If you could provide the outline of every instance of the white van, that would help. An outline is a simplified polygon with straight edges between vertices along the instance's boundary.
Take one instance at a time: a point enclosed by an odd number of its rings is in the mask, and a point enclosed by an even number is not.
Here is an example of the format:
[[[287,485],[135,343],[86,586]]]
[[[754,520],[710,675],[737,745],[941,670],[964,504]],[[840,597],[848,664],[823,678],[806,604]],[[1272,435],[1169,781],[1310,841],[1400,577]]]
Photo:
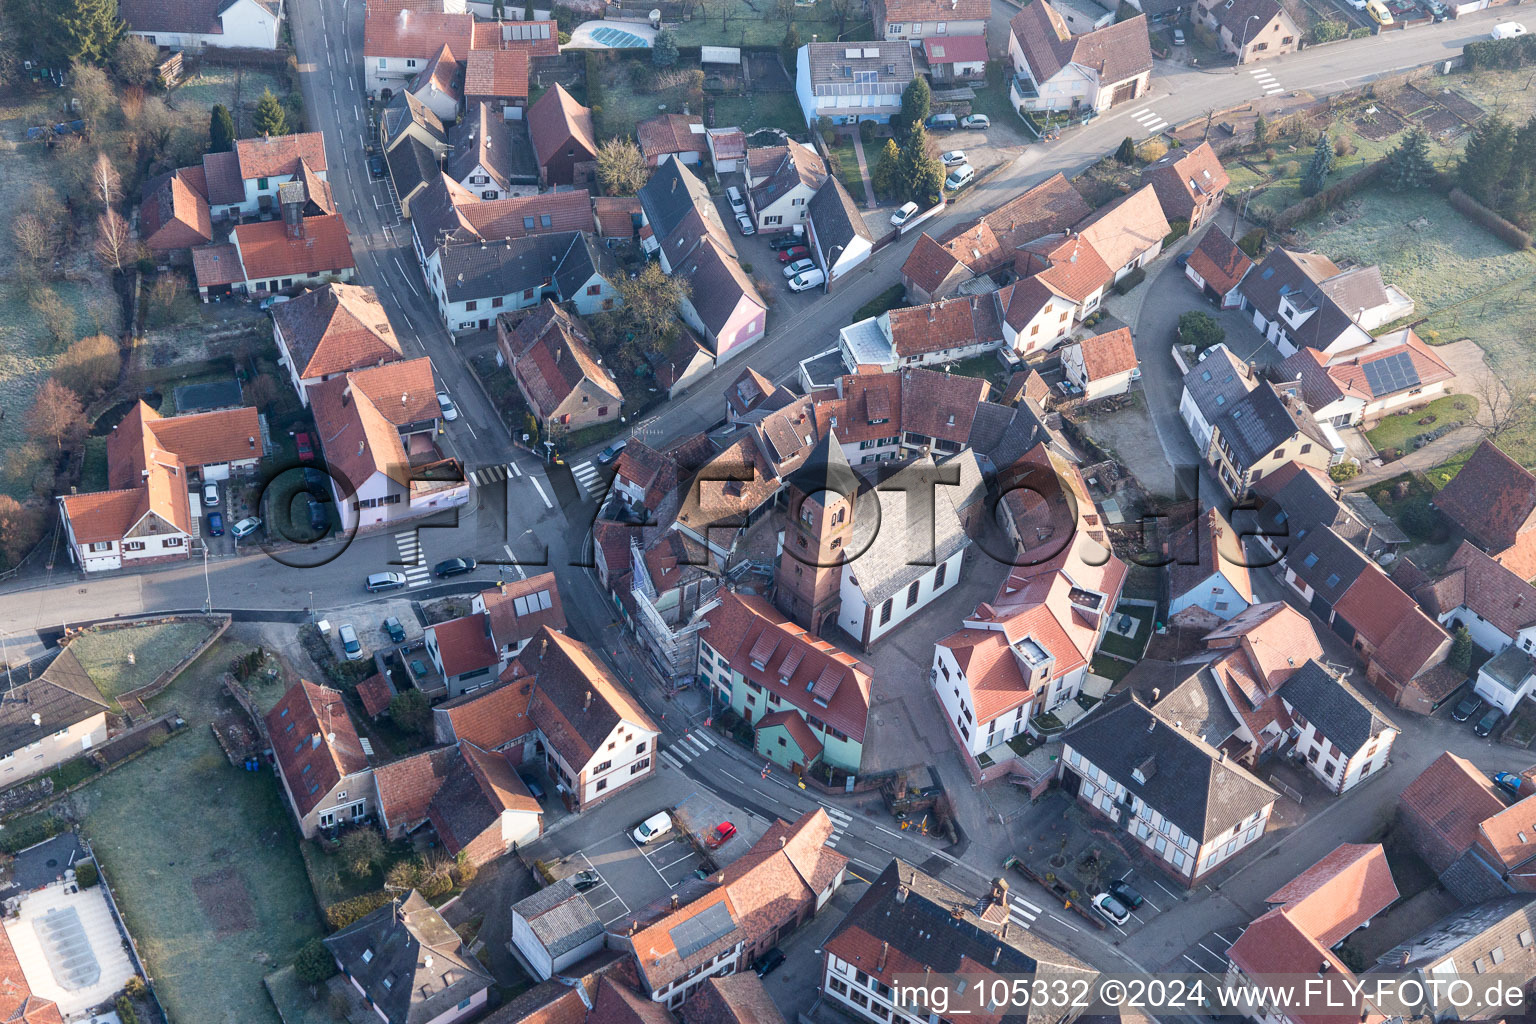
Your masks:
[[[1516,22],[1504,22],[1495,26],[1490,35],[1493,40],[1499,40],[1518,37],[1527,34],[1527,29],[1523,24]]]
[[[969,184],[976,177],[973,167],[967,163],[965,163],[951,171],[945,180],[944,187],[950,191],[957,191]]]

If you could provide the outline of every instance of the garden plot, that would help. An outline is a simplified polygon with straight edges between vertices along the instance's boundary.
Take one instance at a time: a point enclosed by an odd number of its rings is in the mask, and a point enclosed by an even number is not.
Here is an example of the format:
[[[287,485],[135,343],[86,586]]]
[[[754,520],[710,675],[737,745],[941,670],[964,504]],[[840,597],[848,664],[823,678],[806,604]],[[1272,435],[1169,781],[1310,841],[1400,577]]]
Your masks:
[[[122,694],[149,684],[174,666],[208,638],[218,625],[212,621],[154,623],[130,628],[90,629],[72,640],[69,647],[104,696],[114,701]]]
[[[167,104],[174,110],[205,119],[214,104],[223,104],[237,120],[237,134],[243,138],[255,134],[251,119],[256,105],[264,90],[268,89],[281,98],[285,89],[274,74],[256,69],[202,64],[196,76],[186,80],[166,96]]]

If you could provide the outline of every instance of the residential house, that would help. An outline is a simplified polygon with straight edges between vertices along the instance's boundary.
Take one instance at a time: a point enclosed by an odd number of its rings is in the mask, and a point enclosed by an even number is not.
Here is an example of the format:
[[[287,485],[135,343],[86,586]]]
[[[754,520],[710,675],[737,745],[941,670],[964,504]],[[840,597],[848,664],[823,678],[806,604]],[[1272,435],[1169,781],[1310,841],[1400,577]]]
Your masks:
[[[1332,444],[1300,399],[1262,382],[1226,406],[1210,421],[1211,439],[1201,454],[1232,502],[1245,500],[1254,484],[1266,474],[1292,461],[1324,470],[1335,460]],[[1199,373],[1203,364],[1198,364],[1190,372]]]
[[[794,403],[799,396],[783,385],[776,385],[759,372],[748,365],[725,390],[727,420],[733,425],[759,422],[767,414]]]
[[[1051,5],[1064,21],[1072,35],[1081,35],[1101,29],[1116,22],[1115,11],[1109,9],[1092,0],[1053,0]]]
[[[265,716],[265,729],[273,754],[275,770],[295,814],[301,834],[308,838],[325,829],[371,817],[379,807],[372,769],[339,691],[300,679]]]
[[[463,87],[465,79],[465,65],[456,58],[445,43],[427,64],[401,92],[419,101],[432,111],[444,125],[451,124],[458,119],[460,107],[463,101]]]
[[[872,6],[876,39],[884,41],[925,41],[931,38],[947,41],[955,37],[984,37],[988,20],[991,15],[991,0],[875,0]]]
[[[783,145],[751,149],[746,152],[746,199],[757,229],[763,232],[781,232],[805,224],[810,201],[817,191],[830,178],[821,157],[812,149],[787,138]]]
[[[742,268],[735,246],[704,183],[678,159],[671,159],[660,166],[639,194],[645,223],[641,234],[647,252],[656,252],[666,273],[683,277],[690,283],[690,293],[680,309],[683,320],[702,335],[718,360],[729,359],[760,339],[765,334],[767,307],[750,276]]]
[[[0,699],[0,783],[9,786],[63,764],[104,743],[108,737],[107,715],[110,705],[76,655],[66,645],[36,679],[15,680]]]
[[[661,166],[674,156],[682,164],[698,166],[708,154],[708,146],[702,118],[696,115],[666,113],[640,122],[634,128],[646,165],[653,168]]]
[[[972,83],[985,81],[987,54],[986,40],[983,34],[945,37],[940,36],[923,38],[922,47],[932,75],[936,83]]]
[[[1016,248],[1049,235],[1062,235],[1093,212],[1067,178],[1058,173],[985,215],[937,240],[925,233],[920,238],[901,269],[902,281],[912,302],[926,302],[950,296],[970,281],[1013,266]]]
[[[1236,56],[1238,64],[1281,56],[1299,50],[1302,34],[1295,22],[1277,0],[1197,0],[1198,10],[1206,27],[1216,33],[1224,52]]]
[[[1505,713],[1512,713],[1517,705],[1536,688],[1536,658],[1522,649],[1511,646],[1501,651],[1479,668],[1475,677],[1473,692]]]
[[[1321,469],[1291,462],[1265,475],[1254,489],[1254,496],[1261,503],[1254,520],[1255,531],[1249,534],[1277,561],[1285,557],[1293,541],[1298,541],[1313,529],[1330,528],[1341,538],[1373,559],[1398,551],[1410,538],[1365,495],[1358,493],[1345,494]],[[1419,584],[1403,584],[1409,590]]]
[[[371,98],[389,99],[385,91],[397,92],[411,82],[445,46],[460,61],[476,48],[497,48],[493,23],[477,30],[474,17],[461,7],[445,4],[435,7],[403,0],[371,4],[365,16],[363,51],[366,88]]]
[[[472,1017],[482,1010],[494,980],[470,951],[453,927],[415,889],[323,939],[338,967],[384,1024],[447,1024]]]
[[[1474,643],[1486,651],[1497,653],[1510,645],[1528,653],[1536,651],[1536,588],[1490,557],[1468,540],[1463,540],[1446,564],[1440,576],[1412,591],[1426,611],[1450,631],[1466,627]]]
[[[1189,255],[1184,268],[1185,276],[1211,301],[1217,304],[1220,309],[1230,309],[1240,307],[1243,301],[1240,285],[1253,266],[1252,261],[1221,228],[1212,225]]]
[[[570,966],[605,948],[606,932],[588,900],[579,893],[568,879],[562,878],[514,904],[512,908],[511,943],[539,981],[547,981],[556,974],[564,974]]]
[[[822,944],[823,972],[819,993],[843,1014],[863,1022],[915,1021],[929,1014],[928,1006],[914,1005],[896,993],[898,979],[963,973],[986,991],[1005,978],[1032,976],[1061,978],[1066,985],[1093,984],[1097,971],[1049,944],[1026,926],[1030,916],[1024,904],[1013,902],[1006,881],[997,881],[989,894],[978,899],[893,858]],[[1032,1007],[1029,1016],[1045,1024],[1066,1024],[1076,1013]]]
[[[1523,580],[1536,579],[1536,477],[1495,445],[1491,440],[1484,439],[1456,475],[1434,498],[1434,506],[1495,561]]]
[[[212,222],[207,197],[206,178],[202,166],[182,168],[152,178],[143,188],[139,220],[139,237],[154,254],[162,255],[206,244],[212,240]]]
[[[786,1024],[783,1017],[755,972],[744,972],[726,976],[711,976],[703,983],[690,1001],[679,1008],[678,1017],[685,1024]]]
[[[720,885],[690,902],[664,912],[662,917],[626,934],[616,934],[612,940],[615,948],[634,955],[640,987],[652,1001],[674,1010],[695,993],[710,976],[732,974],[745,965],[746,934],[741,923],[742,915],[734,906],[729,889]],[[638,998],[626,993],[626,999]]]
[[[513,662],[511,678],[533,684],[528,713],[543,737],[547,769],[568,808],[579,812],[652,776],[659,732],[651,719],[591,648],[545,626]]]
[[[1369,347],[1331,358],[1317,349],[1304,348],[1285,359],[1278,368],[1281,376],[1298,381],[1302,398],[1317,420],[1336,426],[1372,424],[1394,408],[1426,402],[1447,391],[1456,373],[1408,328],[1377,338]]]
[[[201,498],[194,492],[196,481],[222,481],[252,471],[264,454],[263,431],[256,408],[243,408],[165,418],[143,401],[134,405],[107,438],[108,491],[69,494],[58,499],[70,560],[83,572],[104,571],[190,557],[192,542],[200,535],[196,517],[201,514]]]
[[[1345,681],[1343,671],[1332,670],[1314,657],[1290,675],[1277,693],[1297,732],[1293,750],[1304,759],[1315,776],[1334,793],[1342,793],[1386,766],[1398,731],[1392,722],[1383,716]]]
[[[1104,296],[1115,280],[1115,272],[1097,247],[1081,234],[1070,232],[1045,236],[1022,245],[1014,253],[1013,269],[1020,279],[999,293],[999,299],[1007,304],[1007,320],[1015,335],[1009,346],[1020,354],[1047,351],[1070,331],[1074,321],[1084,319],[1098,308]],[[1044,330],[1036,334],[1033,327],[1042,326],[1042,318],[1053,314],[1057,317],[1054,324],[1047,319],[1043,321]],[[1061,319],[1060,312],[1068,312],[1070,316]]]
[[[514,682],[510,678],[493,686],[472,691],[433,706],[434,735],[438,743],[451,744],[466,740],[483,749],[507,754],[518,765],[533,764],[539,756],[539,734],[527,712],[533,686],[525,681]]]
[[[1435,983],[1447,978],[1468,978],[1493,972],[1524,988],[1536,974],[1536,942],[1531,941],[1536,929],[1536,899],[1524,894],[1496,899],[1454,911],[1381,955],[1364,977],[1370,983],[1372,974],[1406,975],[1423,986],[1423,1001],[1413,1008],[1432,1021],[1484,1019],[1484,1007],[1453,1006],[1448,990]]]
[[[899,112],[902,92],[916,75],[912,47],[901,40],[855,46],[837,42],[813,43],[801,47],[796,58],[796,94],[807,124],[814,127],[822,117],[829,117],[834,124],[855,124],[866,119],[888,124],[892,114]]]
[[[512,372],[514,380],[545,435],[579,430],[612,420],[620,415],[625,399],[610,370],[603,366],[582,321],[546,299],[541,306],[512,327],[506,314],[497,320],[498,347]]]
[[[169,5],[151,0],[124,0],[117,8],[128,33],[157,46],[174,50],[200,50],[206,48],[230,48],[276,50],[279,45],[279,30],[285,12],[282,0],[201,0],[183,5]]]
[[[1113,331],[1087,337],[1063,349],[1062,364],[1067,378],[1081,389],[1085,400],[1129,393],[1132,383],[1140,378],[1139,364],[1129,328],[1120,328]]]
[[[411,219],[415,199],[442,176],[441,164],[448,152],[447,130],[435,113],[408,91],[395,96],[380,114],[380,134],[385,165],[404,219]]]
[[[806,220],[806,241],[817,264],[826,271],[828,292],[839,279],[869,259],[875,240],[851,195],[835,176],[828,176],[808,202]]]
[[[997,301],[993,295],[956,296],[921,306],[895,309],[846,326],[839,331],[839,348],[849,372],[893,372],[902,367],[944,365],[994,351],[1004,343]]]
[[[643,211],[638,197],[594,197],[592,201],[598,234],[604,245],[611,247],[630,244],[637,241],[640,228],[643,222]]]
[[[1216,508],[1211,508],[1180,528],[1169,538],[1165,551],[1169,558],[1167,569],[1169,597],[1168,616],[1171,623],[1200,622],[1211,627],[1234,618],[1255,603],[1249,568],[1249,559],[1243,548],[1243,540]]]
[[[1145,15],[1074,36],[1060,13],[1049,3],[1028,5],[1013,16],[1010,25],[1008,52],[1014,73],[1008,90],[1014,108],[1059,112],[1103,111],[1111,106],[1137,99],[1149,90],[1152,59]]]
[[[496,684],[502,665],[501,652],[491,635],[488,614],[474,613],[425,627],[425,649],[438,673],[442,675],[451,698]]]
[[[35,994],[21,964],[21,960],[9,935],[0,930],[0,963],[4,963],[9,983],[0,1010],[5,1012],[15,1021],[25,1024],[64,1024],[65,1019],[56,1002]],[[48,851],[35,851],[35,855],[40,855],[46,859]],[[111,920],[116,921],[116,913],[112,912]]]
[[[469,484],[457,459],[444,458],[434,441],[439,413],[429,360],[421,358],[348,373],[323,382],[308,389],[318,437],[324,449],[332,490],[346,529],[370,529],[464,505],[468,502]]]
[[[787,619],[761,597],[726,590],[719,593],[719,604],[704,615],[708,625],[700,636],[699,675],[723,703],[762,731],[767,720],[777,732],[758,743],[760,755],[792,771],[805,771],[819,764],[857,775],[861,762],[872,683],[872,669]]]
[[[1063,787],[1098,814],[1125,827],[1158,866],[1190,888],[1263,835],[1278,793],[1196,736],[1163,719],[1132,692],[1111,697],[1064,733],[1060,770]]]
[[[506,241],[468,241],[446,244],[436,254],[432,286],[444,323],[455,333],[492,328],[501,313],[531,308],[548,301],[568,303],[581,315],[590,315],[615,308],[622,301],[615,283],[621,276],[614,257],[596,243],[595,236],[583,230],[523,236]]]
[[[273,334],[280,353],[279,363],[286,366],[301,403],[309,405],[308,388],[348,372],[402,360],[404,351],[373,288],[332,282],[272,308]]]
[[[446,175],[439,175],[419,194],[413,205],[411,224],[414,247],[428,283],[440,288],[440,250],[447,245],[469,241],[489,243],[533,235],[572,231],[594,231],[595,225],[590,198],[585,190],[567,191],[536,196],[514,196],[486,202]]]
[[[1113,280],[1118,281],[1133,270],[1148,263],[1160,253],[1164,239],[1171,230],[1154,187],[1147,185],[1127,196],[1101,207],[1078,225],[1076,231],[1090,244],[1113,273]],[[1132,23],[1123,21],[1116,28]]]
[[[215,295],[241,294],[261,296],[332,281],[351,282],[356,272],[347,226],[340,214],[303,217],[298,204],[284,204],[284,219],[236,225],[230,236],[230,242],[197,248],[192,251],[194,273],[199,295],[205,302]]]
[[[211,206],[238,206],[239,216],[277,212],[279,186],[294,180],[306,181],[312,193],[322,190],[315,183],[327,180],[327,168],[323,132],[308,132],[289,135],[236,140],[234,151],[234,173],[239,175],[241,196],[235,203],[226,203],[226,191],[224,178],[227,172],[224,161],[217,161],[217,176],[208,178]],[[210,163],[205,159],[205,173]]]
[[[512,753],[487,750],[464,738],[451,747],[423,751],[374,770],[381,828],[391,837],[403,836],[428,823],[447,854],[481,867],[521,844],[532,842],[543,833],[541,808],[518,775]]]
[[[1179,408],[1180,415],[1189,431],[1197,449],[1203,453],[1209,452],[1214,434],[1213,424],[1258,385],[1253,368],[1239,360],[1224,344],[1218,344],[1203,352],[1198,362],[1185,373]]]
[[[1335,949],[1358,930],[1369,927],[1372,921],[1398,900],[1399,894],[1382,844],[1344,843],[1264,900],[1270,910],[1282,909],[1288,917],[1325,948]]]
[[[540,183],[547,186],[570,185],[587,188],[595,179],[595,166],[597,150],[591,110],[577,102],[563,87],[557,83],[539,97],[528,111],[529,134],[539,167]]]
[[[494,116],[506,121],[521,120],[528,104],[530,52],[528,47],[516,46],[503,49],[473,49],[464,60],[463,93],[466,108],[472,111],[483,103]]]
[[[1413,314],[1414,302],[1396,288],[1384,284],[1378,266],[1342,270],[1322,254],[1299,252],[1276,246],[1257,267],[1245,276],[1241,288],[1245,308],[1251,311],[1255,328],[1277,347],[1282,356],[1289,356],[1304,347],[1316,349],[1331,357],[1372,344],[1369,331],[1390,322]]]
[[[442,171],[483,200],[497,200],[513,194],[530,194],[537,191],[533,184],[517,181],[523,188],[514,190],[514,178],[520,178],[514,165],[512,134],[505,121],[487,104],[480,102],[468,108],[465,118],[450,131],[450,155]]]
[[[1529,833],[1532,809],[1527,798],[1508,805],[1487,774],[1460,757],[1445,752],[1401,792],[1397,813],[1397,827],[1404,828],[1414,849],[1452,894],[1468,905],[1504,897],[1511,892],[1536,892],[1536,872],[1531,861],[1536,852]]]
[[[542,626],[563,632],[566,628],[566,620],[553,572],[544,572],[514,581],[502,580],[494,587],[480,592],[472,598],[471,613],[487,613],[491,637],[505,660],[518,655]]]
[[[1202,638],[1207,654],[1200,672],[1212,681],[1234,724],[1216,746],[1231,752],[1231,757],[1252,769],[1261,759],[1285,748],[1296,725],[1279,695],[1286,682],[1303,665],[1325,654],[1308,618],[1283,602],[1255,603]],[[1167,696],[1157,705],[1170,714],[1173,708]]]
[[[1220,209],[1221,201],[1230,180],[1219,159],[1207,141],[1196,146],[1172,150],[1143,171],[1143,181],[1153,187],[1167,219],[1171,221],[1182,219],[1188,224],[1187,231],[1193,233]]]
[[[709,150],[711,163],[717,175],[732,174],[744,169],[744,165],[747,158],[747,136],[739,127],[706,129],[706,140]]]

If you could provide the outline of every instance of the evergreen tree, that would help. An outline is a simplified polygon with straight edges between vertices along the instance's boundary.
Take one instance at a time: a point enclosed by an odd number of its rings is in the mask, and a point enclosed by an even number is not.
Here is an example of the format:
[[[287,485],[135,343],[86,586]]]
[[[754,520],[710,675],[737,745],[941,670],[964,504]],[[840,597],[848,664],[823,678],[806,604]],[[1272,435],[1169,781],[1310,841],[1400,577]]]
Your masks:
[[[1511,178],[1507,187],[1506,208],[1510,218],[1523,226],[1536,206],[1536,117],[1532,117],[1516,134],[1514,142],[1514,154],[1511,166]]]
[[[533,0],[527,0],[523,14],[524,21],[531,21],[535,19],[534,5]]]
[[[1269,123],[1261,111],[1257,116],[1254,126],[1254,141],[1256,149],[1263,150],[1269,145],[1271,132]]]
[[[1470,672],[1473,644],[1472,639],[1468,630],[1464,627],[1458,627],[1453,634],[1453,643],[1447,657],[1447,664],[1452,668],[1461,673]]]
[[[259,100],[253,118],[253,125],[258,134],[263,135],[279,136],[288,134],[289,130],[284,109],[278,99],[270,90],[266,88]]]
[[[1126,136],[1114,154],[1115,161],[1126,166],[1134,165],[1136,159],[1136,149],[1134,141],[1131,137]]]
[[[900,151],[894,139],[887,139],[877,162],[871,172],[872,184],[877,195],[887,197],[897,194],[901,180]]]
[[[1332,144],[1327,132],[1323,131],[1319,136],[1313,158],[1301,180],[1301,190],[1304,196],[1313,196],[1322,191],[1326,184],[1327,175],[1332,168],[1334,156]]]
[[[652,46],[652,62],[654,66],[661,68],[669,68],[676,64],[679,56],[678,47],[675,34],[671,30],[663,29],[655,36]]]
[[[931,112],[931,90],[926,80],[920,76],[913,79],[903,91],[901,101],[901,110],[892,120],[899,138],[906,138],[914,128],[922,126]]]
[[[1499,209],[1506,180],[1510,175],[1514,156],[1515,133],[1512,125],[1500,115],[1494,115],[1481,122],[1468,139],[1457,173],[1460,186],[1465,192],[1492,209]]]
[[[63,53],[69,60],[101,65],[106,62],[125,33],[125,26],[119,15],[117,0],[66,0],[58,7],[56,28]]]
[[[1402,191],[1422,189],[1428,185],[1434,172],[1433,166],[1429,156],[1428,139],[1422,129],[1413,128],[1386,157],[1387,165],[1385,169],[1386,182],[1393,191]]]
[[[928,157],[918,168],[912,185],[912,200],[923,206],[932,206],[938,203],[942,197],[942,192],[945,175],[941,163],[933,157]]]
[[[216,104],[212,109],[210,120],[210,153],[226,152],[232,150],[236,135],[235,125],[228,109],[223,104]]]

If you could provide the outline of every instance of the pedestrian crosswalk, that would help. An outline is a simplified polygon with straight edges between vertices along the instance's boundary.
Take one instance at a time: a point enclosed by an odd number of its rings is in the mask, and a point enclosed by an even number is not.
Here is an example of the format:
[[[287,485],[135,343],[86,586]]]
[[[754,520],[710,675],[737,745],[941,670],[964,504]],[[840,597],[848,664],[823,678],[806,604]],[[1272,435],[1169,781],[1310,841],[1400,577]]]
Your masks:
[[[572,473],[583,494],[590,497],[597,491],[601,481],[600,472],[591,460],[572,467]]]
[[[833,830],[826,844],[830,848],[836,848],[845,831],[852,820],[850,815],[838,809],[824,805],[823,808],[832,822]]]
[[[715,748],[719,744],[707,732],[689,732],[675,742],[666,750],[662,751],[661,758],[676,768],[681,769],[683,765]]]
[[[1028,929],[1042,912],[1040,908],[1013,895],[1009,900],[1009,913],[1013,922],[1024,928]]]
[[[1249,72],[1266,96],[1280,93],[1285,91],[1271,72],[1263,68],[1252,68]]]
[[[1168,122],[1160,117],[1148,107],[1132,112],[1131,116],[1148,132],[1155,134],[1168,126]]]
[[[398,532],[394,535],[401,562],[404,564],[403,572],[407,579],[408,587],[415,588],[426,586],[430,581],[430,570],[425,562],[425,558],[416,530]]]
[[[509,476],[522,475],[513,463],[503,465],[499,464],[483,467],[470,473],[471,480],[478,486],[484,486],[505,481]]]

